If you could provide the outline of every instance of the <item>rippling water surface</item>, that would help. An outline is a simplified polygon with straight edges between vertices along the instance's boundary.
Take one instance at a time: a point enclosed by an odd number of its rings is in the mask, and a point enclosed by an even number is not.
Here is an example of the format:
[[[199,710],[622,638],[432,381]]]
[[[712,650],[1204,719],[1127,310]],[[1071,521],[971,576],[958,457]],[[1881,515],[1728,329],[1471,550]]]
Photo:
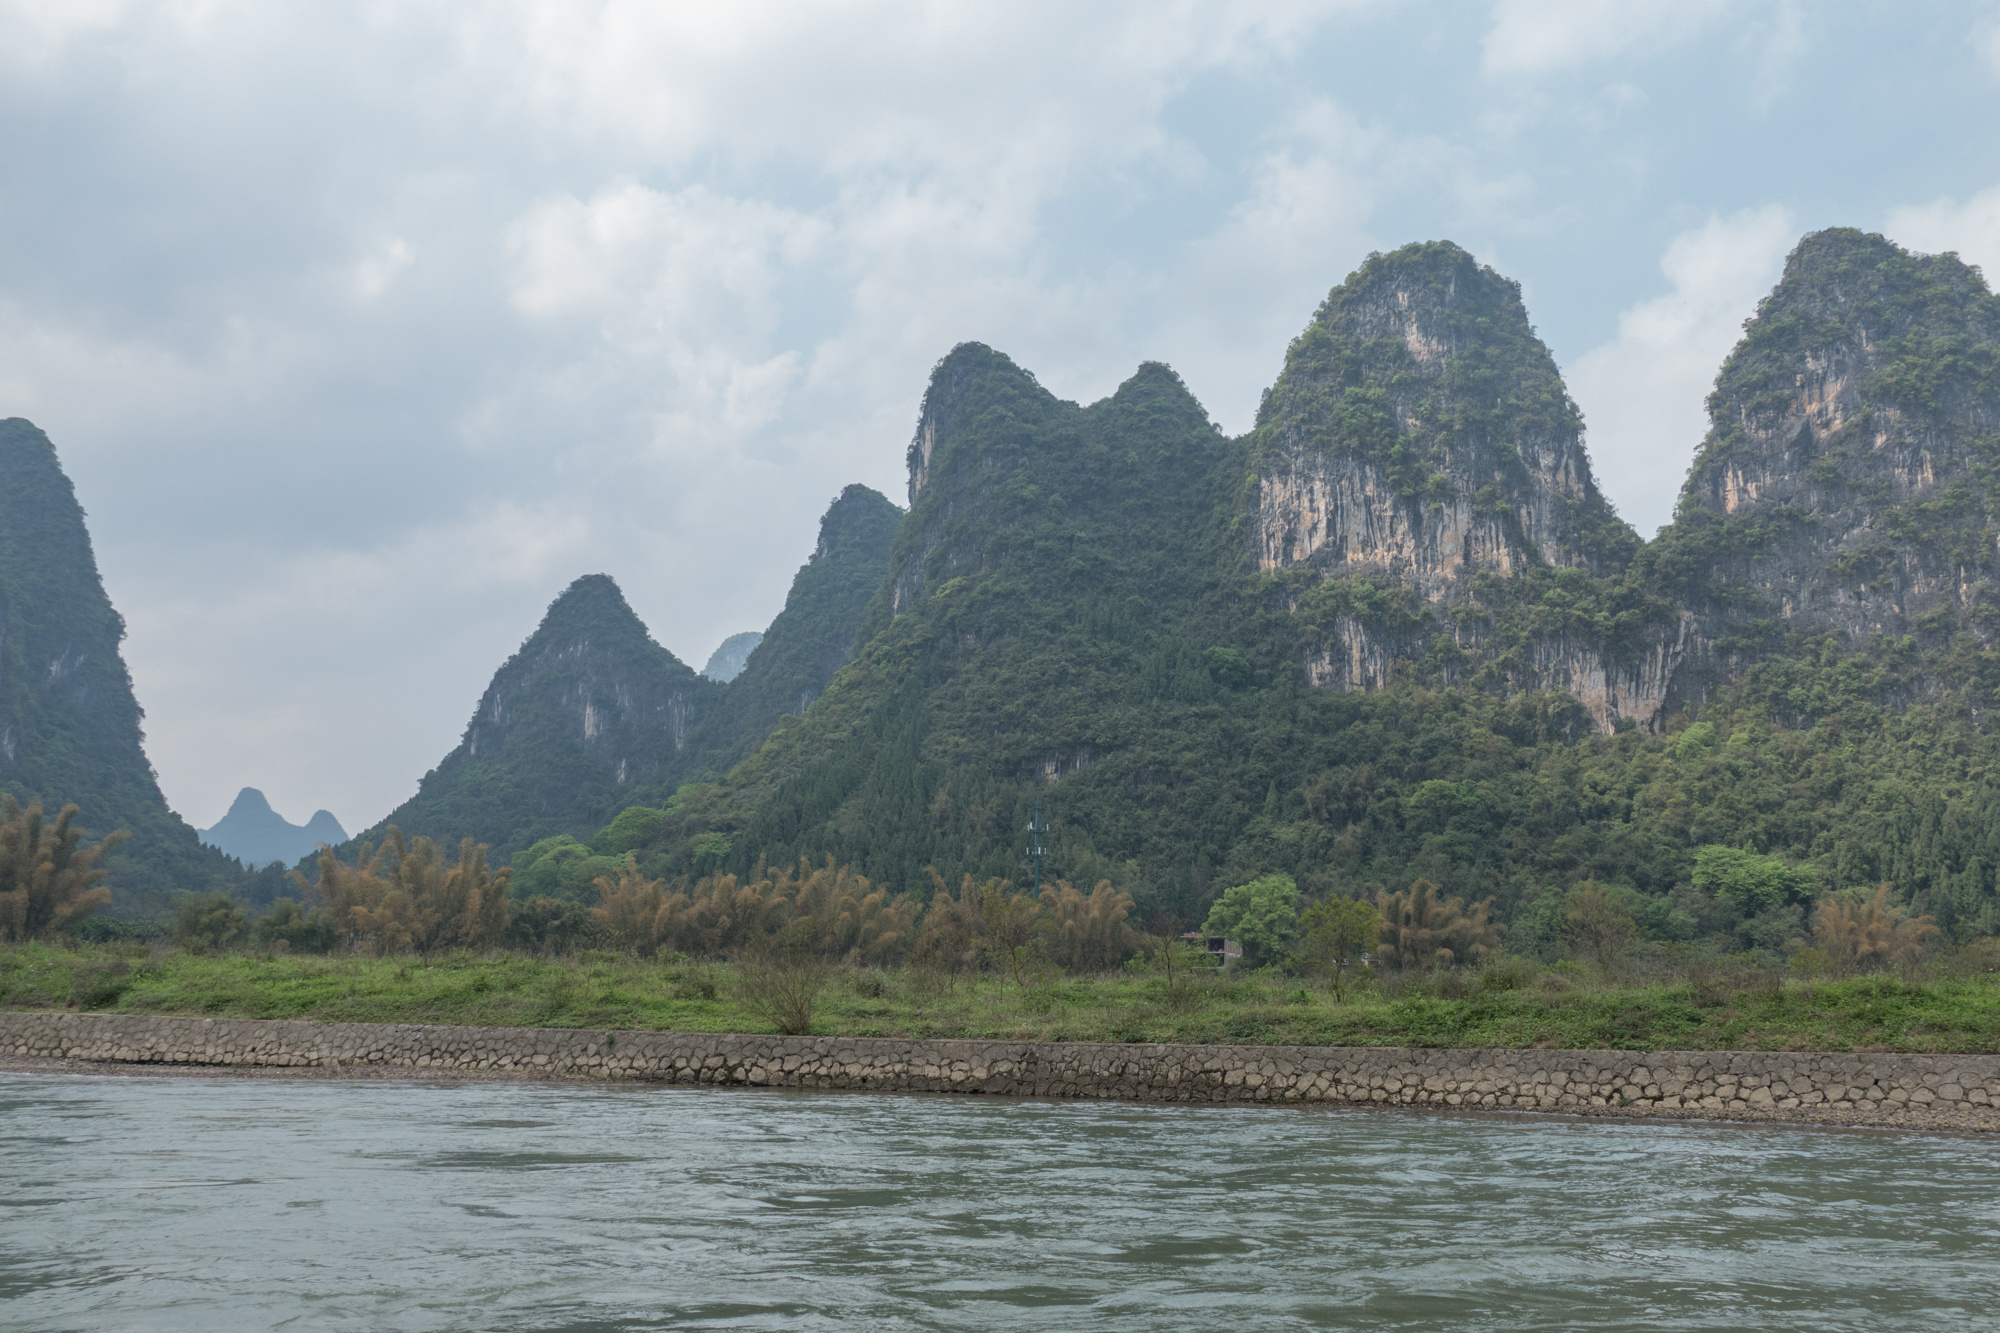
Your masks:
[[[0,1075],[0,1327],[46,1330],[320,1328],[384,1329],[923,1328],[927,1329],[1382,1328],[1853,1329],[1994,1327],[2000,1313],[2000,1144],[1975,1138],[1306,1109],[1190,1109],[928,1097],[664,1088]]]

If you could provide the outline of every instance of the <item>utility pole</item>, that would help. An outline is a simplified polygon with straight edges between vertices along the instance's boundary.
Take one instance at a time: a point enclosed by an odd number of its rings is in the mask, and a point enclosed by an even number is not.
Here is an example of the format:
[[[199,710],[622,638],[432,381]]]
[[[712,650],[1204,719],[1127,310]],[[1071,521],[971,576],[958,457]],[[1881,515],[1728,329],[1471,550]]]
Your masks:
[[[1042,798],[1037,798],[1033,817],[1027,828],[1031,835],[1031,843],[1026,853],[1034,864],[1035,896],[1040,897],[1042,860],[1044,855],[1042,836],[1047,830],[1042,818]]]

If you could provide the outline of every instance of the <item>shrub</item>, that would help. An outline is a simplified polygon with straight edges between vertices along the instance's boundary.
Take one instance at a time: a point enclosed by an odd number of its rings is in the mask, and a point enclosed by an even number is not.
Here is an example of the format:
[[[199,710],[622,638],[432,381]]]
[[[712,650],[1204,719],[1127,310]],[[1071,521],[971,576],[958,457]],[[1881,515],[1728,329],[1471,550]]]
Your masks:
[[[1501,927],[1490,921],[1491,897],[1467,908],[1462,898],[1437,899],[1437,885],[1420,878],[1404,893],[1378,895],[1376,906],[1384,921],[1377,957],[1390,970],[1459,965],[1479,960],[1496,950]]]
[[[335,929],[324,916],[309,915],[298,902],[288,897],[281,897],[274,901],[269,912],[255,922],[253,932],[258,942],[268,947],[281,947],[291,953],[327,953],[335,944]]]
[[[1130,896],[1115,889],[1109,880],[1099,880],[1088,898],[1066,881],[1059,880],[1042,894],[1043,909],[1049,915],[1047,948],[1050,959],[1071,972],[1106,972],[1118,966],[1136,948],[1136,934],[1126,923],[1134,904]]]
[[[246,939],[249,933],[247,916],[242,905],[226,893],[214,892],[186,897],[180,905],[175,931],[176,941],[189,952],[199,954],[227,948]]]
[[[447,947],[484,948],[498,941],[507,926],[509,869],[488,870],[485,845],[464,838],[457,864],[449,864],[429,838],[408,839],[392,824],[379,851],[363,843],[353,866],[340,861],[330,847],[321,850],[318,883],[309,884],[299,871],[289,877],[320,903],[336,936],[383,954],[413,950],[427,957]]]
[[[84,831],[73,823],[79,807],[65,804],[52,827],[45,825],[42,805],[38,799],[23,808],[12,794],[0,794],[0,940],[23,940],[42,937],[72,921],[86,917],[111,900],[111,889],[96,882],[105,873],[100,864],[107,854],[130,835],[125,831],[112,832],[90,847],[83,846]]]
[[[1845,973],[1912,964],[1939,932],[1930,916],[1906,917],[1901,907],[1888,901],[1890,886],[1882,883],[1871,898],[1844,901],[1831,899],[1820,905],[1812,939],[1832,969]]]
[[[1571,890],[1562,917],[1562,933],[1570,947],[1608,969],[1629,949],[1638,933],[1636,919],[1617,895],[1593,883],[1587,883]]]
[[[808,1035],[817,1005],[836,968],[818,952],[813,943],[814,923],[806,918],[775,935],[753,939],[738,955],[738,998],[742,1005],[789,1035]]]

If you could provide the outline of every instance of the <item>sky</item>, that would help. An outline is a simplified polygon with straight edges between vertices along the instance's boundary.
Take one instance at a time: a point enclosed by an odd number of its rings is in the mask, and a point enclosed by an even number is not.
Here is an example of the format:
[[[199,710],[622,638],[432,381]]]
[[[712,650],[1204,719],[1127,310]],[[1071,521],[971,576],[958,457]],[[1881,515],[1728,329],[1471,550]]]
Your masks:
[[[964,339],[1003,349],[1060,396],[1093,402],[1150,359],[1172,364],[1224,429],[1240,433],[1317,303],[1373,250],[1450,238],[1515,280],[1582,410],[1601,487],[1645,536],[1664,523],[1705,423],[1702,402],[1722,358],[1804,232],[1844,224],[2000,268],[2000,4],[1806,4],[1775,0],[1529,0],[1233,4],[837,1],[825,3],[237,3],[233,0],[0,0],[0,416],[25,416],[49,432],[85,506],[169,804],[205,827],[249,784],[297,823],[326,806],[352,831],[381,818],[455,745],[487,680],[575,576],[609,572],[660,642],[697,668],[726,635],[769,623],[839,489],[859,481],[906,502],[905,453],[930,367]]]

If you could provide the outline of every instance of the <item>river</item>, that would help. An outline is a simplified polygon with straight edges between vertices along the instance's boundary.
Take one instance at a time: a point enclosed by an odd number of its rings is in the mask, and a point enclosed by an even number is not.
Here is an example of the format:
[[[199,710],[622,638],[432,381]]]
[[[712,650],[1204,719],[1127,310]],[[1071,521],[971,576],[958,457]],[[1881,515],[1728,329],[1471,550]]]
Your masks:
[[[1979,1137],[1310,1108],[1183,1108],[918,1096],[568,1085],[0,1074],[0,1327],[25,1330],[232,1329],[479,1330],[811,1329],[1938,1329],[1992,1327],[2000,1306],[2000,1143]]]

